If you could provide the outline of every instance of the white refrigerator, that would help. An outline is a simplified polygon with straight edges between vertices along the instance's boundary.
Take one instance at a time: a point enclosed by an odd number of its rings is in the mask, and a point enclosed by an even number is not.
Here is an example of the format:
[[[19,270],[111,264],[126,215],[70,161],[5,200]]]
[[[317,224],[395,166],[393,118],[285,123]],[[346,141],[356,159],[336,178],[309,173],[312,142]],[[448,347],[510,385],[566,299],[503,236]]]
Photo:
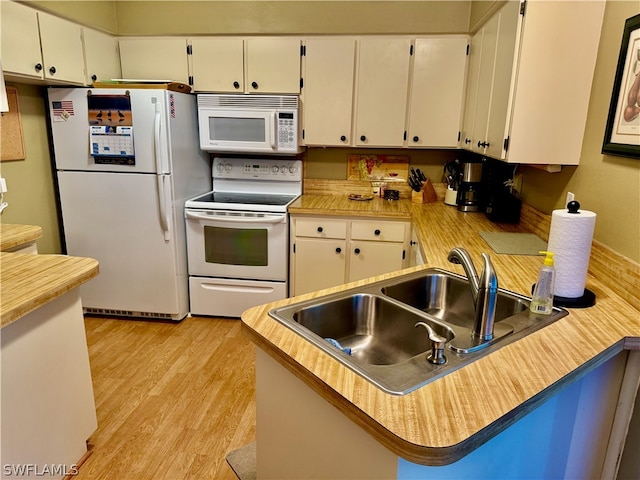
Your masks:
[[[210,160],[208,154],[199,149],[195,96],[163,89],[107,88],[54,88],[47,89],[64,240],[68,255],[96,258],[99,262],[100,275],[80,288],[85,313],[173,320],[182,320],[189,312],[185,227],[183,210],[185,200],[211,190]]]

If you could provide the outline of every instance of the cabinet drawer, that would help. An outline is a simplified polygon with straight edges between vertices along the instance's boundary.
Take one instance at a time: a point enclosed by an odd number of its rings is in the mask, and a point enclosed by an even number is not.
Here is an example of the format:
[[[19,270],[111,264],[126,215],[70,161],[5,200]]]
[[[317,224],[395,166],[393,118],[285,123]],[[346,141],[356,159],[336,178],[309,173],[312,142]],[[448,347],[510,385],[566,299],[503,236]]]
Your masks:
[[[304,219],[297,219],[295,225],[295,235],[304,237],[325,238],[345,239],[347,230],[347,221],[338,219],[310,218]]]
[[[397,222],[353,221],[351,228],[351,239],[356,240],[369,240],[393,242],[403,242],[405,237],[405,228],[408,226],[404,223]]]

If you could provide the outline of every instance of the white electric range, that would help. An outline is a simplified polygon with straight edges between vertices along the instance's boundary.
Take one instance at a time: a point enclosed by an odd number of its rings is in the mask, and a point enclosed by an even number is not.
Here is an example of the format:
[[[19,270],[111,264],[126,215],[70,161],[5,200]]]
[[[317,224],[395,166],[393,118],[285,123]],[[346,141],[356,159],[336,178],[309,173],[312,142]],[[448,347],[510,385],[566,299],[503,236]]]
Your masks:
[[[215,157],[212,166],[213,190],[185,202],[190,300],[190,312],[194,315],[237,317],[247,308],[288,297],[289,216],[286,209],[302,192],[302,160],[281,157],[257,158]]]

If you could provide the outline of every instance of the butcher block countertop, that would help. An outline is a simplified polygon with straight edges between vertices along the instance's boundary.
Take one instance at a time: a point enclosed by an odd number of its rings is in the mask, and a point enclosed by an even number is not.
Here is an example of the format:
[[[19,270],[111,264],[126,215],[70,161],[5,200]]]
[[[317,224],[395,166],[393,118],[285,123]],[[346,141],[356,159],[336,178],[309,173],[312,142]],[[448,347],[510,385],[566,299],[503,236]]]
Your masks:
[[[12,224],[0,224],[0,251],[4,251],[30,243],[35,241],[42,236],[42,228],[39,226]]]
[[[89,280],[98,274],[98,261],[92,258],[74,257],[58,255],[27,254],[0,252],[0,326],[3,328],[50,301],[59,297]]]
[[[242,314],[243,331],[256,344],[391,451],[407,460],[424,465],[443,465],[455,462],[536,408],[572,381],[626,349],[640,350],[640,311],[636,294],[626,295],[615,285],[632,282],[636,287],[640,277],[638,265],[604,248],[593,248],[586,287],[596,294],[597,304],[590,308],[569,310],[569,315],[515,342],[508,344],[468,365],[403,396],[387,394],[268,315],[269,309],[430,267],[437,267],[465,275],[462,267],[447,262],[447,254],[452,247],[460,246],[468,250],[477,266],[482,252],[489,253],[496,270],[501,288],[529,296],[542,262],[542,257],[496,254],[479,235],[480,231],[529,232],[548,235],[548,218],[541,217],[515,225],[491,223],[482,213],[463,213],[441,201],[422,205],[403,200],[393,202],[377,199],[367,202],[354,202],[341,198],[304,195],[291,205],[290,214],[306,214],[411,218],[413,227],[417,231],[426,265],[412,268],[252,308]]]

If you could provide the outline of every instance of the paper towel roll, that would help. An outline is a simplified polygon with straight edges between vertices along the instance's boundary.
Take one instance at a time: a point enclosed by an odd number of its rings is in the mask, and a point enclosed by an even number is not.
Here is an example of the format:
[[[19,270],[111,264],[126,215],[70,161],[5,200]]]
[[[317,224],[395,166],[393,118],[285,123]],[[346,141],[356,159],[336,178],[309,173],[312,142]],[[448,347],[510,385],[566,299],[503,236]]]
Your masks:
[[[552,214],[548,246],[548,251],[554,252],[554,260],[556,272],[554,295],[569,298],[577,298],[583,296],[584,292],[596,217],[595,212],[580,210],[576,213],[572,213],[567,210],[554,210]]]

